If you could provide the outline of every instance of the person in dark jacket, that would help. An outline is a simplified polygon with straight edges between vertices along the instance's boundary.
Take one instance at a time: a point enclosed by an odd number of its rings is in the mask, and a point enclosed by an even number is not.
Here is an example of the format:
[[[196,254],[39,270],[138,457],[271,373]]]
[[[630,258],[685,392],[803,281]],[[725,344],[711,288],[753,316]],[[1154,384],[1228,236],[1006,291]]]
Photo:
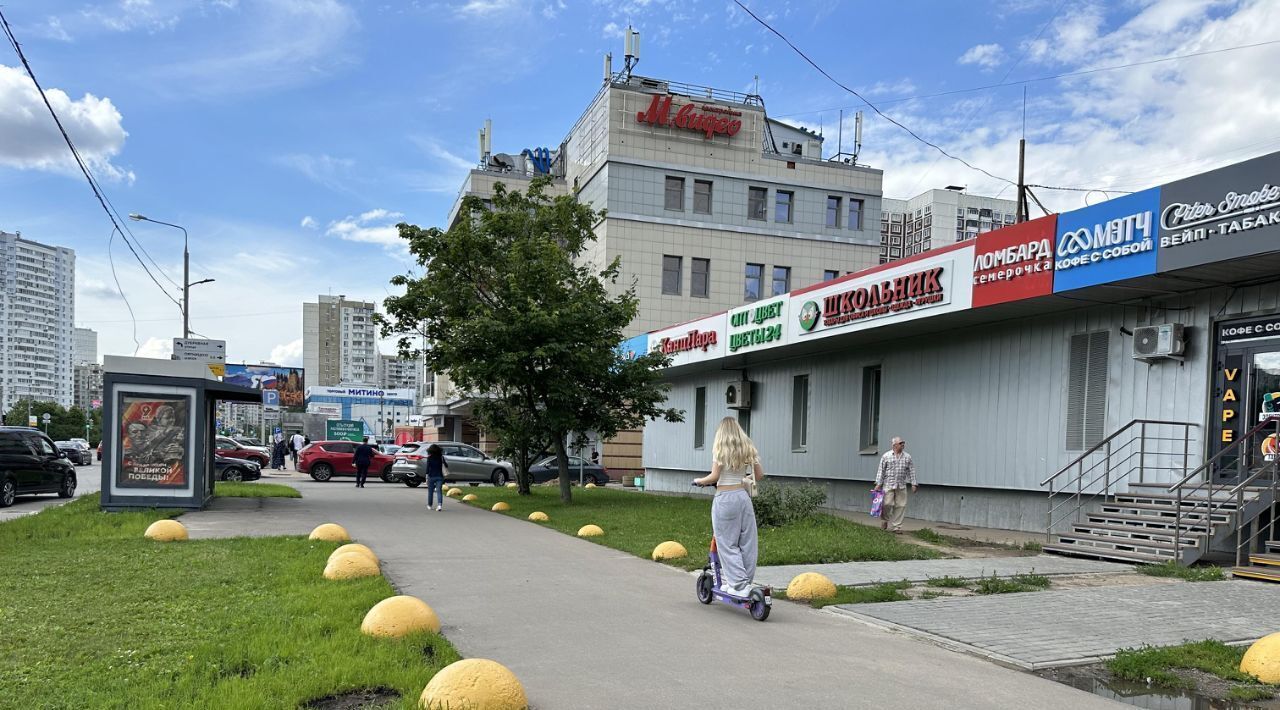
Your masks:
[[[444,478],[448,470],[441,448],[436,444],[431,444],[427,450],[426,470],[428,490],[428,510],[435,500],[435,510],[441,511],[443,500],[443,486]]]
[[[375,448],[369,444],[369,438],[365,437],[362,443],[355,448],[353,460],[357,473],[357,478],[356,487],[363,488],[367,478],[368,470],[374,459],[375,455]]]

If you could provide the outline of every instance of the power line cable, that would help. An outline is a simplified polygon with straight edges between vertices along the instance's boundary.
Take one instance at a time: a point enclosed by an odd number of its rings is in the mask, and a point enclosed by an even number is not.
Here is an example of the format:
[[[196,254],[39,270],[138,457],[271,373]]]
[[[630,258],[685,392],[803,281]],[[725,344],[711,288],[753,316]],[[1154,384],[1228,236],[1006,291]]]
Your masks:
[[[35,86],[66,144],[70,150],[77,165],[86,178],[93,192],[115,229],[112,234],[118,232],[129,249],[148,276],[165,295],[171,301],[181,309],[181,304],[159,283],[126,235],[111,207],[108,207],[107,200],[103,191],[72,141],[48,99],[45,91],[36,77],[4,14],[0,11],[0,23],[8,40]],[[120,290],[122,298],[125,294]]]
[[[130,321],[132,324],[132,338],[135,343],[134,356],[140,348],[141,344],[137,337],[137,321],[132,308],[127,299],[119,283],[118,277],[116,273],[112,251],[114,237],[118,230],[114,228],[109,236],[108,249],[108,255],[109,263],[113,279],[130,315]]]

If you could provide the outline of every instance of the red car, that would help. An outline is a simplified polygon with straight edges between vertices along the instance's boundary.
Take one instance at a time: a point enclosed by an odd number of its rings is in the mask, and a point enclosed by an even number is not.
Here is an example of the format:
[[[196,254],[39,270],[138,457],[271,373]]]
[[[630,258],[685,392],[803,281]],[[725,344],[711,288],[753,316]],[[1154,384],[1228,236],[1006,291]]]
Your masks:
[[[355,476],[356,471],[353,459],[357,443],[350,441],[320,441],[303,448],[299,456],[298,467],[299,472],[307,473],[316,481],[325,482],[336,476]],[[375,457],[369,469],[370,473],[381,477],[384,482],[391,482],[395,480],[391,472],[394,457],[378,452],[375,446]]]
[[[216,440],[216,454],[222,457],[243,459],[254,461],[262,468],[266,468],[270,461],[270,450],[265,447],[255,447],[243,445],[227,437],[219,436]]]

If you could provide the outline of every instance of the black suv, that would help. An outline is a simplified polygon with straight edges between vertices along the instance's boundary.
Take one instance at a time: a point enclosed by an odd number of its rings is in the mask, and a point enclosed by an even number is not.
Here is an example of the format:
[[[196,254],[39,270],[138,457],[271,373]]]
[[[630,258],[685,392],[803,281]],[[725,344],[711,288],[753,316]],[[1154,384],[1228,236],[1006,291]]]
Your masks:
[[[65,499],[74,496],[77,483],[75,467],[49,438],[38,430],[21,427],[0,427],[0,508],[11,506],[19,494],[56,493]]]

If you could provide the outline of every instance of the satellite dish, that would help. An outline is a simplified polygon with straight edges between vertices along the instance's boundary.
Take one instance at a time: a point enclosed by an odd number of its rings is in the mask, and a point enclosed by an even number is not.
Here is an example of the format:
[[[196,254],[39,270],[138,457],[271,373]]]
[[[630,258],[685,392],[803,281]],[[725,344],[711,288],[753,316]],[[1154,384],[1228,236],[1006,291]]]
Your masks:
[[[491,158],[491,164],[495,165],[500,169],[504,171],[514,170],[517,164],[515,157],[505,153],[496,153]]]

